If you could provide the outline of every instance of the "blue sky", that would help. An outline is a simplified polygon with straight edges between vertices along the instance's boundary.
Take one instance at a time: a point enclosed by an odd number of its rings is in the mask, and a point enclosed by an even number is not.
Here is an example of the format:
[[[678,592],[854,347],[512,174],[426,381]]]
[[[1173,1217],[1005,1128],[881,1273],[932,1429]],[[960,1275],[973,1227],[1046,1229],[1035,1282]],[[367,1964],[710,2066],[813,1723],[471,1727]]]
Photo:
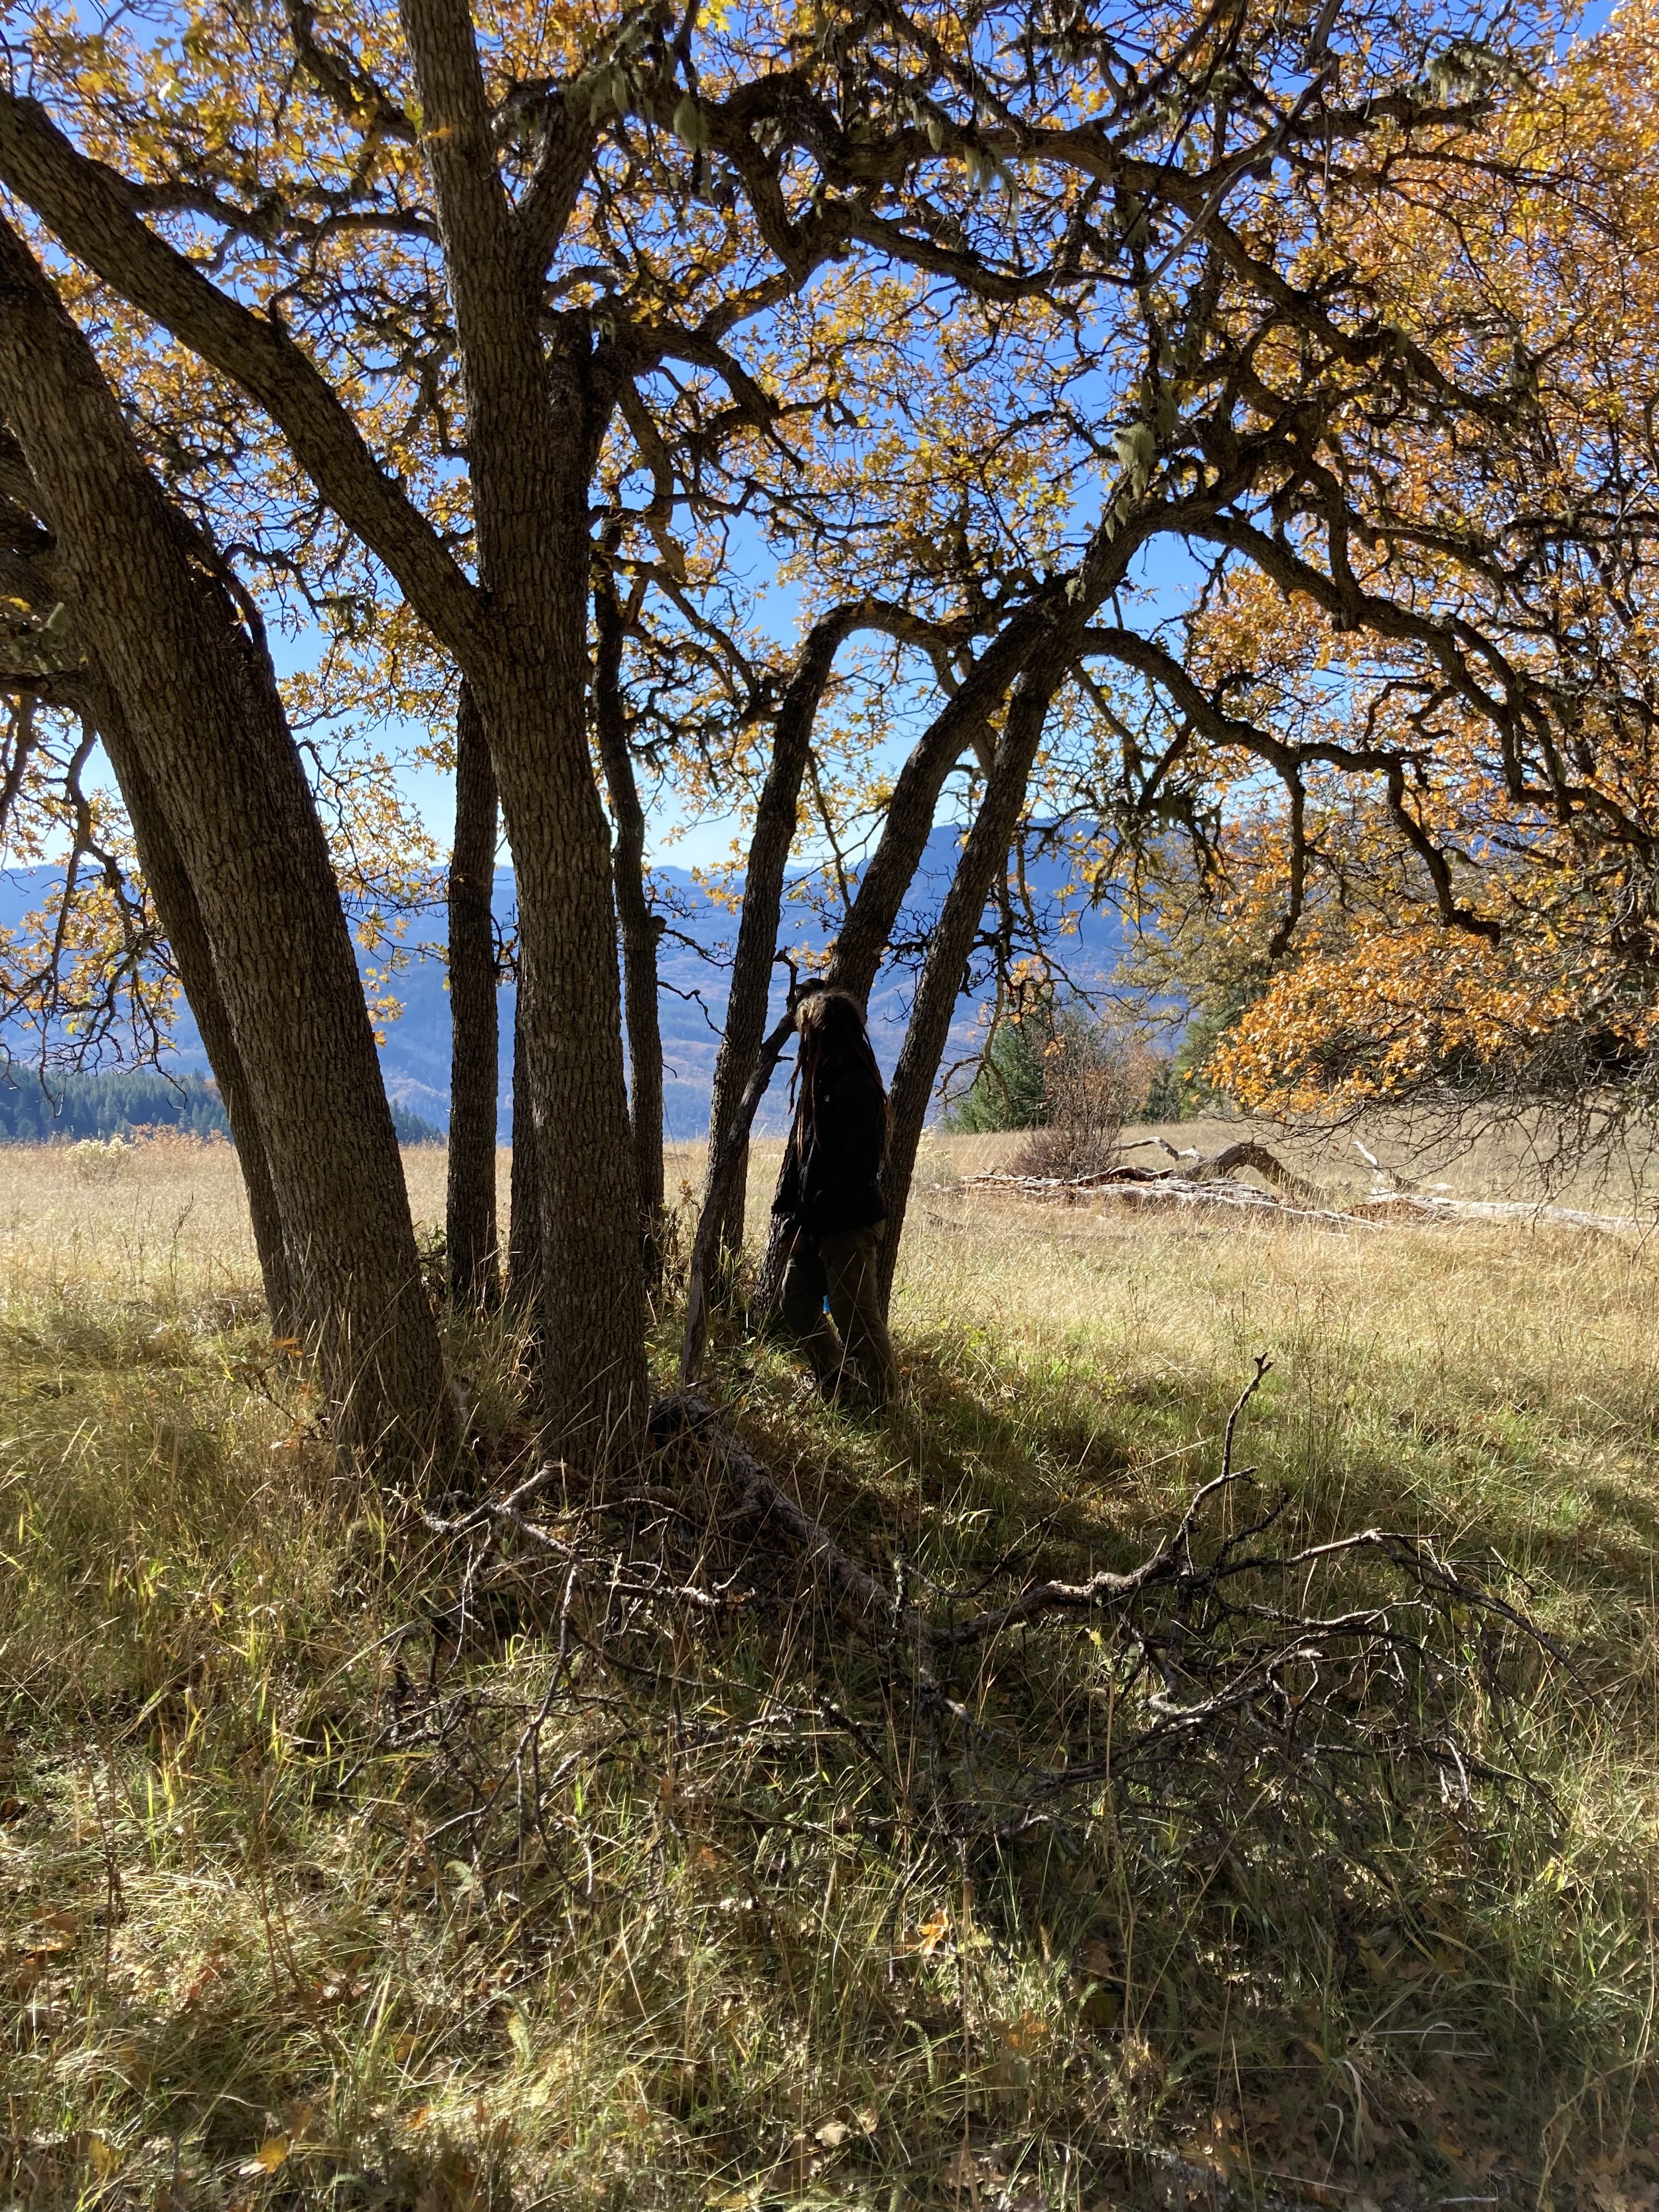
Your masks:
[[[651,860],[684,869],[716,865],[727,860],[740,823],[735,815],[693,823],[675,803],[659,795],[649,805],[647,830]],[[1146,549],[1137,565],[1133,607],[1138,627],[1146,628],[1180,612],[1199,574],[1196,562],[1179,541],[1164,538]],[[447,850],[453,833],[453,780],[434,768],[410,760],[399,775],[400,787],[441,848]],[[787,643],[795,633],[796,594],[793,588],[765,587],[758,572],[754,580],[757,608],[765,612],[771,633]],[[273,635],[273,649],[281,673],[304,666],[313,644],[302,635],[287,639]],[[412,750],[426,739],[425,729],[411,726],[386,727],[378,736],[387,751]],[[909,738],[897,735],[884,750],[884,764],[896,773]],[[947,793],[939,818],[951,819],[951,798]]]

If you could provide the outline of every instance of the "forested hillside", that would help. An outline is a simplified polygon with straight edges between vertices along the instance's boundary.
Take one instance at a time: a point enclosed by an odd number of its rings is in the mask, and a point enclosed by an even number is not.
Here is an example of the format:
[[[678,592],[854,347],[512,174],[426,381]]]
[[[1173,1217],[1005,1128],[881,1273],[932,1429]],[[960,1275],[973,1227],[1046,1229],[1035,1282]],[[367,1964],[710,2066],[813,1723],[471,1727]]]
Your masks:
[[[210,1080],[182,1066],[172,1074],[152,1069],[115,1069],[95,1073],[55,1073],[45,1079],[28,1066],[0,1064],[0,1143],[25,1144],[131,1136],[141,1130],[169,1129],[199,1137],[229,1139],[230,1128],[222,1100]],[[393,1120],[403,1144],[441,1143],[443,1133],[436,1126],[393,1103]]]
[[[726,1013],[738,908],[684,868],[661,865],[652,870],[652,901],[666,926],[658,954],[665,1135],[672,1141],[700,1137],[707,1129],[714,1066]],[[392,1001],[379,1012],[380,1057],[393,1106],[442,1128],[448,1121],[451,1036],[441,906],[413,913],[388,946],[358,947],[358,963],[374,996]],[[1091,905],[1074,862],[1062,854],[1035,858],[1029,871],[1033,899],[1057,963],[1079,987],[1097,988],[1111,978],[1124,937],[1119,915],[1109,906]],[[803,960],[821,958],[832,937],[838,900],[825,903],[821,881],[804,870],[782,903],[779,942]],[[909,944],[922,946],[945,895],[959,838],[943,825],[932,835],[910,890],[900,929]],[[868,1000],[871,1032],[883,1065],[892,1069],[902,1042],[916,970],[914,960],[884,969]],[[0,872],[0,930],[19,927],[27,912],[52,905],[60,873],[42,867]],[[953,1023],[951,1059],[969,1060],[981,1046],[981,1023],[994,996],[994,963],[981,958],[975,979],[965,988]],[[509,1140],[515,987],[509,975],[501,985],[497,1050],[497,1128],[502,1142]],[[170,1032],[169,1052],[182,1069],[204,1071],[208,1060],[188,1004],[179,1005]],[[512,945],[518,919],[511,871],[499,867],[494,876],[493,917],[499,942]],[[781,1128],[787,1109],[781,1095],[763,1102],[757,1123],[763,1131]],[[777,969],[768,1005],[774,1018],[783,1004],[787,982]]]

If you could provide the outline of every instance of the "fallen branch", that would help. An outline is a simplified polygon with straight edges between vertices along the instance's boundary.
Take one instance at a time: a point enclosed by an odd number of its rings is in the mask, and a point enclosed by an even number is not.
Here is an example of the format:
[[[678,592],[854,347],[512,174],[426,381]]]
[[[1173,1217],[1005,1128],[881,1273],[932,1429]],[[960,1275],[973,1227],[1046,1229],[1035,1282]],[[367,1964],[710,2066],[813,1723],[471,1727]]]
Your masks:
[[[1403,1223],[1449,1225],[1462,1222],[1510,1221],[1568,1227],[1612,1234],[1641,1234],[1650,1225],[1637,1218],[1527,1201],[1478,1200],[1424,1194],[1399,1182],[1344,1206],[1329,1203],[1329,1194],[1287,1168],[1268,1149],[1250,1140],[1241,1141],[1206,1159],[1194,1152],[1178,1152],[1163,1139],[1147,1139],[1125,1149],[1160,1149],[1174,1159],[1193,1164],[1167,1170],[1122,1164],[1081,1176],[1048,1177],[994,1170],[960,1178],[949,1188],[1001,1189],[1037,1198],[1088,1196],[1139,1207],[1217,1206],[1334,1227],[1378,1227]],[[1232,1179],[1247,1168],[1275,1184],[1286,1196]]]
[[[1568,1665],[1567,1655],[1492,1578],[1444,1555],[1422,1535],[1374,1526],[1310,1542],[1288,1537],[1291,1498],[1267,1498],[1234,1455],[1250,1405],[1271,1370],[1260,1357],[1225,1420],[1216,1471],[1196,1485],[1173,1524],[1133,1565],[1007,1586],[1025,1539],[956,1601],[866,1564],[791,1492],[705,1399],[680,1392],[653,1409],[653,1441],[665,1461],[678,1457],[678,1489],[634,1487],[571,1506],[549,1486],[568,1470],[553,1462],[453,1517],[425,1516],[429,1528],[469,1547],[447,1649],[456,1651],[476,1595],[506,1585],[557,1626],[557,1655],[546,1686],[514,1717],[505,1762],[473,1778],[474,1807],[457,1817],[478,1854],[504,1806],[518,1805],[519,1841],[543,1826],[546,1798],[574,1771],[574,1750],[544,1780],[540,1740],[560,1704],[590,1708],[614,1746],[646,1723],[647,1698],[672,1692],[672,1762],[741,1747],[793,1725],[775,1698],[750,1718],[731,1714],[724,1689],[691,1722],[683,1705],[689,1638],[702,1639],[723,1681],[725,1623],[743,1606],[830,1615],[862,1649],[855,1666],[836,1659],[833,1701],[814,1682],[809,1717],[842,1734],[879,1773],[894,1832],[928,1832],[952,1845],[1011,1841],[1054,1820],[1080,1793],[1110,1790],[1117,1817],[1160,1820],[1223,1790],[1260,1800],[1265,1774],[1364,1826],[1376,1790],[1395,1791],[1409,1770],[1429,1776],[1454,1811],[1483,1787],[1548,1802],[1513,1755],[1496,1759],[1467,1734],[1469,1713],[1502,1731],[1519,1649]],[[468,1726],[466,1698],[445,1696],[435,1671],[423,1694],[398,1678],[386,1741],[453,1759]],[[1252,1506],[1216,1528],[1219,1502],[1249,1498]],[[668,1510],[647,1528],[640,1507]],[[1064,1717],[1048,1711],[1060,1683]]]
[[[1276,1219],[1304,1221],[1336,1227],[1381,1225],[1364,1214],[1334,1209],[1293,1206],[1270,1191],[1224,1179],[1198,1182],[1187,1176],[1121,1166],[1077,1178],[1042,1178],[994,1171],[961,1179],[950,1187],[954,1189],[996,1188],[1038,1198],[1070,1197],[1084,1194],[1103,1201],[1121,1202],[1133,1207],[1216,1207],[1268,1214]]]
[[[1201,1182],[1231,1175],[1240,1169],[1251,1169],[1303,1203],[1322,1207],[1328,1203],[1328,1194],[1285,1167],[1267,1147],[1250,1140],[1243,1140],[1228,1146],[1211,1159],[1201,1159],[1183,1173],[1193,1181]]]
[[[1286,1554],[1235,1556],[1240,1545],[1278,1518],[1284,1504],[1224,1542],[1213,1562],[1202,1570],[1194,1565],[1192,1541],[1206,1506],[1226,1488],[1254,1480],[1254,1470],[1234,1468],[1233,1450],[1237,1423],[1273,1364],[1258,1354],[1254,1372],[1231,1410],[1224,1431],[1220,1472],[1194,1492],[1176,1526],[1139,1566],[1125,1571],[1103,1571],[1079,1584],[1050,1581],[1032,1586],[1007,1603],[963,1620],[940,1623],[901,1601],[854,1561],[823,1527],[782,1490],[757,1457],[720,1425],[717,1410],[705,1400],[682,1395],[660,1402],[653,1413],[653,1430],[659,1441],[679,1432],[706,1443],[742,1492],[732,1521],[769,1518],[793,1537],[813,1565],[866,1616],[880,1616],[930,1650],[962,1649],[1049,1613],[1101,1607],[1135,1596],[1159,1581],[1186,1577],[1217,1583],[1244,1572],[1296,1572],[1346,1554],[1373,1549],[1447,1595],[1502,1616],[1559,1662],[1567,1658],[1558,1643],[1482,1585],[1457,1576],[1424,1538],[1375,1527]]]
[[[1464,1200],[1404,1191],[1379,1193],[1354,1204],[1346,1218],[1378,1223],[1451,1224],[1468,1221],[1512,1222],[1574,1228],[1610,1234],[1647,1235],[1653,1224],[1632,1216],[1619,1216],[1522,1200],[1510,1201]]]

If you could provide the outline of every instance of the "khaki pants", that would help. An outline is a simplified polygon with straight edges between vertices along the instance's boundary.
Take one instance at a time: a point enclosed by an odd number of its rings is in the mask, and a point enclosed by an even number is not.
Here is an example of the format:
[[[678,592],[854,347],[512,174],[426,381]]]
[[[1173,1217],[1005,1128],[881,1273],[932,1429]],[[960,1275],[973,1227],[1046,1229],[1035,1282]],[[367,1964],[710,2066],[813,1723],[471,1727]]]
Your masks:
[[[897,1391],[897,1367],[880,1299],[879,1254],[882,1224],[878,1224],[844,1234],[799,1238],[787,1264],[781,1296],[781,1316],[786,1328],[799,1343],[826,1394],[839,1394],[850,1365],[878,1407],[885,1404]]]

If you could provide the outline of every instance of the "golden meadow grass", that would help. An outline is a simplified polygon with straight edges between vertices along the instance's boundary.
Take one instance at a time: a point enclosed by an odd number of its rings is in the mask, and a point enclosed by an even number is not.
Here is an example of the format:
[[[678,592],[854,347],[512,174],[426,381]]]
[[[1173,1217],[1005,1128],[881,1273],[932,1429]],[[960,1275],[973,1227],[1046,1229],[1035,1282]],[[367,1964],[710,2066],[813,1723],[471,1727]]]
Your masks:
[[[1120,1820],[1107,1798],[994,1863],[907,1825],[832,1717],[869,1691],[867,1666],[810,1595],[742,1613],[716,1632],[666,1616],[648,1632],[565,1612],[557,1573],[456,1607],[471,1555],[334,1461],[261,1322],[232,1157],[222,1148],[157,1143],[94,1182],[62,1150],[0,1152],[0,1973],[9,2015],[0,2203],[118,2204],[1101,2206],[1225,2186],[1237,2203],[1650,2204],[1656,1720],[1652,1618],[1659,1267],[1637,1240],[1506,1226],[1347,1232],[1044,1206],[947,1188],[966,1147],[936,1140],[912,1216],[896,1317],[910,1401],[886,1424],[856,1423],[807,1401],[776,1349],[719,1342],[712,1382],[746,1440],[875,1572],[901,1559],[942,1594],[1140,1557],[1216,1463],[1220,1425],[1258,1350],[1276,1364],[1247,1421],[1246,1455],[1312,1534],[1382,1522],[1516,1567],[1532,1613],[1578,1650],[1580,1671],[1522,1670],[1508,1713],[1462,1712],[1467,1741],[1518,1756],[1555,1794],[1553,1817],[1523,1796],[1465,1815],[1425,1788],[1382,1789],[1363,1836],[1304,1792],[1262,1784]],[[1098,1652],[1076,1622],[999,1656],[970,1687],[1047,1755],[1098,1686]],[[513,1346],[494,1328],[452,1347],[504,1449],[521,1425]],[[406,1157],[416,1218],[441,1213],[442,1154]],[[575,1477],[556,1502],[567,1533],[589,1527]]]

